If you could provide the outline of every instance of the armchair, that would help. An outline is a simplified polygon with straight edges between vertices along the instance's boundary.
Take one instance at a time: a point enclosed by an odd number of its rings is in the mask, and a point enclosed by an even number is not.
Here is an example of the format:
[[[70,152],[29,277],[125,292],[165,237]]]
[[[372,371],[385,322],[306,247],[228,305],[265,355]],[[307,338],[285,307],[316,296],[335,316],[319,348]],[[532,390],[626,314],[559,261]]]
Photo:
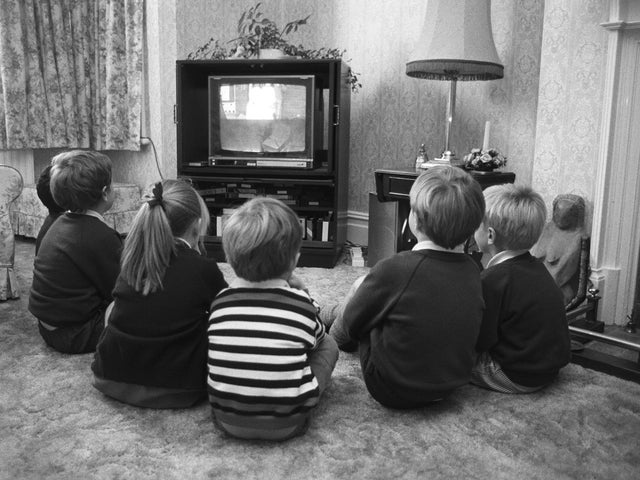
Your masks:
[[[4,165],[0,165],[0,301],[5,301],[9,299],[19,298],[19,289],[14,270],[15,246],[15,240],[11,223],[9,208],[10,204],[19,196],[23,188],[23,180],[19,171],[10,166]]]

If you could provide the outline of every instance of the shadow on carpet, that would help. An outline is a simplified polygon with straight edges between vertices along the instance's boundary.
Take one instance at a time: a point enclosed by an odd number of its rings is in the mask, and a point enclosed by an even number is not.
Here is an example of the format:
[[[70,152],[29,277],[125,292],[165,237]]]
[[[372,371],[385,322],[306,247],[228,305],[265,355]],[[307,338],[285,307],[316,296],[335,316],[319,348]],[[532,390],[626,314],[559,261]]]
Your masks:
[[[640,470],[640,385],[570,364],[562,371],[557,382],[542,392],[524,396],[504,395],[465,385],[440,406],[410,411],[393,411],[378,405],[366,392],[356,355],[341,353],[333,379],[304,436],[282,443],[238,441],[220,432],[212,422],[209,407],[204,403],[190,410],[157,411],[131,407],[106,398],[91,386],[90,355],[65,356],[50,349],[41,342],[34,320],[26,309],[33,257],[33,242],[19,241],[16,260],[22,299],[0,303],[0,479],[78,478],[161,479],[205,478],[226,479],[458,479],[636,479]],[[341,265],[334,269],[303,268],[298,271],[319,303],[333,303],[342,298],[353,280],[368,270]],[[221,267],[229,279],[230,270],[224,263]]]

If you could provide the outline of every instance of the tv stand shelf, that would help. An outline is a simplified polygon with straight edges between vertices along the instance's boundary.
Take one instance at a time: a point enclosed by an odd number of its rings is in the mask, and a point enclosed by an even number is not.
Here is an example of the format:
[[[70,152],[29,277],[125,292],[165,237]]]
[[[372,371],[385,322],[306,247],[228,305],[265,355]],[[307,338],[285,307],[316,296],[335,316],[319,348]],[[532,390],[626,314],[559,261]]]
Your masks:
[[[296,212],[300,218],[303,237],[299,266],[333,267],[340,255],[346,239],[350,96],[350,87],[347,80],[348,66],[339,59],[318,60],[284,59],[279,60],[185,60],[176,62],[177,86],[177,103],[176,107],[178,176],[190,179],[205,201],[211,217],[211,234],[204,239],[208,254],[220,261],[224,261],[221,239],[225,221],[233,210],[249,199],[258,196],[269,196],[282,200]],[[233,82],[244,83],[281,81],[286,85],[290,77],[294,79],[313,75],[312,91],[306,90],[305,139],[312,145],[313,159],[308,162],[312,168],[301,168],[288,163],[286,153],[276,166],[248,165],[252,158],[268,158],[273,152],[255,154],[255,137],[246,137],[254,143],[244,152],[236,130],[226,130],[234,139],[224,138],[225,131],[221,126],[227,119],[227,115],[236,115],[235,121],[242,121],[245,116],[236,116],[238,110],[244,108]],[[232,165],[217,165],[216,146],[233,143],[235,150],[239,150],[243,160]],[[222,90],[211,87],[216,82],[232,89],[222,109]],[[246,130],[252,134],[257,127],[253,124]],[[294,103],[299,104],[300,95]],[[305,152],[310,150],[306,143]]]

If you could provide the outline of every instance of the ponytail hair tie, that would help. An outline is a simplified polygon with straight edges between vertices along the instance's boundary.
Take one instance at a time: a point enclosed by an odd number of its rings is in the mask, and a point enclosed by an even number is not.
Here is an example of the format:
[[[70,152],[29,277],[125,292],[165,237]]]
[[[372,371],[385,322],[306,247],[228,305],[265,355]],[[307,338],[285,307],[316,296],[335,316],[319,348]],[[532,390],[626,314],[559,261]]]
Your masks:
[[[164,207],[162,203],[163,199],[163,187],[161,181],[154,184],[152,191],[153,197],[148,200],[149,207],[151,208],[159,204],[164,210]]]

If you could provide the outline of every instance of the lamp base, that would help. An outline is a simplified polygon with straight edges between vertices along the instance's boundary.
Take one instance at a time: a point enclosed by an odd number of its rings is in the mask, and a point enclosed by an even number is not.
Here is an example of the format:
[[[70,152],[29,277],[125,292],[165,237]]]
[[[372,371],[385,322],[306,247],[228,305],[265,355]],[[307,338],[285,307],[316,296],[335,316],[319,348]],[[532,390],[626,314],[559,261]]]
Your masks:
[[[443,157],[444,158],[435,158],[431,160],[425,162],[421,164],[420,168],[424,170],[434,167],[439,166],[448,166],[452,165],[448,158],[447,159]]]
[[[425,169],[437,166],[447,165],[451,166],[451,165],[455,166],[459,164],[456,157],[454,152],[448,150],[443,152],[441,158],[435,158],[422,164],[420,168]]]

